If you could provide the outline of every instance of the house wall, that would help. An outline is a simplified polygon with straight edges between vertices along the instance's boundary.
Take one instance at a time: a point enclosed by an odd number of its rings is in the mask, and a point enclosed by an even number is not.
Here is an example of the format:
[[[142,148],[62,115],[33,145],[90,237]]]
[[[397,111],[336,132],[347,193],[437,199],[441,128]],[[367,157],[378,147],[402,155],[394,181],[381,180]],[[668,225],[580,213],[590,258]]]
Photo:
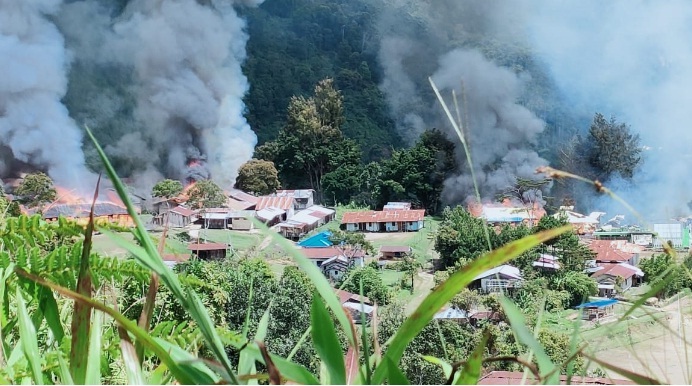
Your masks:
[[[168,212],[168,219],[167,219],[169,227],[178,227],[176,228],[184,227],[189,225],[191,221],[190,217],[187,217],[182,215],[178,213],[170,212]],[[164,218],[164,225],[166,220]]]
[[[346,230],[349,231],[357,231],[358,229],[358,224],[354,223],[347,223],[346,226]]]
[[[424,227],[424,223],[422,220],[420,221],[406,222],[406,230],[409,231],[417,231],[423,228]]]
[[[250,230],[254,228],[254,224],[253,223],[250,219],[244,218],[236,218],[231,220],[231,226],[233,230]]]
[[[389,232],[395,232],[400,230],[400,223],[392,222],[389,222],[385,223],[385,230]]]
[[[368,231],[375,232],[379,232],[381,228],[380,225],[380,223],[374,222],[368,222],[370,223],[365,223],[365,230]]]

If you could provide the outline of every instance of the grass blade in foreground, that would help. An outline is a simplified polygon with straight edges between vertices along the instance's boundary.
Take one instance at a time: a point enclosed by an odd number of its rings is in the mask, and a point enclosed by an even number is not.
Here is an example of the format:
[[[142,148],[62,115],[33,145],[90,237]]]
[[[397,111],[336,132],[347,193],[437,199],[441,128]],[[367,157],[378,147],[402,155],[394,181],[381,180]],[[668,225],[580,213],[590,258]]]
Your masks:
[[[92,385],[101,384],[101,337],[101,328],[103,320],[103,314],[99,314],[95,313],[93,316],[89,343],[89,347],[85,377],[85,384]]]
[[[91,309],[88,305],[75,301],[71,327],[72,331],[72,341],[70,355],[70,368],[73,379],[77,384],[84,384],[86,381],[86,375],[89,350],[89,346],[91,322]],[[92,285],[90,269],[89,265],[94,227],[94,209],[98,194],[101,176],[99,175],[94,193],[87,226],[86,226],[77,284],[76,292],[86,297],[91,297],[92,289]]]
[[[269,230],[266,225],[253,218],[252,220],[256,227],[272,238],[284,251],[292,256],[298,265],[310,278],[316,289],[324,300],[326,304],[332,311],[341,325],[351,347],[356,345],[356,339],[350,327],[350,322],[334,290],[320,270],[308,258],[304,256],[286,239],[281,236],[276,232]]]
[[[43,377],[41,369],[41,360],[42,356],[39,352],[36,331],[29,317],[23,297],[19,286],[18,285],[16,291],[17,307],[17,311],[19,319],[19,330],[22,350],[30,366],[33,379],[35,384],[42,385],[43,383]]]
[[[484,271],[505,263],[519,256],[524,252],[541,243],[573,229],[571,225],[548,230],[517,240],[478,258],[460,270],[451,275],[447,280],[436,287],[423,301],[413,314],[407,318],[390,341],[388,348],[385,354],[393,363],[397,365],[406,347],[432,319],[435,314],[460,291],[469,285],[475,277]],[[380,385],[385,379],[385,370],[383,366],[378,366],[373,377],[373,382]]]
[[[615,372],[639,384],[644,385],[657,385],[661,384],[659,381],[650,377],[637,374],[633,372],[613,365],[607,362],[603,361],[596,358],[587,354],[584,354],[585,358],[596,363],[605,368]]]
[[[323,383],[330,384],[346,384],[346,373],[344,359],[339,341],[331,319],[327,310],[316,292],[313,296],[311,311],[312,336],[315,349],[319,357],[328,370],[329,380],[323,380]]]
[[[516,337],[517,341],[525,345],[535,354],[541,373],[545,374],[550,373],[550,377],[545,380],[548,384],[557,384],[559,380],[559,371],[556,371],[556,367],[545,352],[541,344],[536,340],[531,332],[526,326],[524,317],[520,310],[507,298],[501,297],[500,301]]]
[[[485,349],[490,334],[487,330],[479,343],[463,366],[461,373],[459,377],[454,384],[459,385],[473,385],[477,384],[481,371]],[[449,379],[449,381],[454,381],[453,379]]]
[[[133,254],[138,262],[158,274],[162,280],[180,303],[198,325],[205,339],[207,345],[217,359],[223,366],[227,373],[224,378],[228,378],[237,384],[237,380],[233,372],[232,366],[220,338],[208,313],[195,293],[190,290],[184,291],[176,275],[164,264],[162,259],[147,232],[129,197],[124,185],[117,175],[103,150],[89,129],[85,127],[88,135],[92,141],[103,163],[107,173],[119,196],[125,205],[129,214],[134,220],[136,227],[135,235],[143,248],[138,248],[130,243],[124,243],[130,245],[123,245],[130,251],[137,251]]]
[[[166,365],[181,384],[194,384],[198,378],[196,373],[188,369],[178,365],[170,356],[167,351],[160,346],[149,334],[141,329],[133,322],[123,315],[109,307],[93,299],[84,296],[68,289],[47,281],[39,277],[17,268],[14,269],[17,275],[24,277],[49,288],[59,293],[64,296],[79,302],[83,302],[93,308],[103,312],[113,318],[120,325],[132,334],[137,339],[142,340],[151,351]]]

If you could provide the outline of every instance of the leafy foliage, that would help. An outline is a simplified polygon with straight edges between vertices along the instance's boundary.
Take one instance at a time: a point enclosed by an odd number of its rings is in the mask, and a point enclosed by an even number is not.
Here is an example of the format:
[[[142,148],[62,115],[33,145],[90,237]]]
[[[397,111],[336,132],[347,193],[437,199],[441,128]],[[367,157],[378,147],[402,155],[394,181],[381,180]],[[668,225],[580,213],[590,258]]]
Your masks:
[[[685,271],[685,267],[673,257],[668,254],[657,254],[640,262],[640,267],[644,274],[644,280],[650,284],[654,288],[661,287],[659,291],[655,295],[660,298],[665,298],[678,293],[684,288],[692,288],[692,281]],[[692,258],[688,257],[684,263],[689,266]]]
[[[360,293],[361,283],[362,281],[363,294],[378,304],[385,305],[391,301],[392,295],[389,289],[384,283],[381,276],[378,271],[370,266],[360,267],[350,270],[347,277],[344,281],[343,289],[353,293]]]
[[[42,172],[37,172],[35,173],[27,174],[17,188],[15,193],[20,196],[22,201],[29,207],[35,207],[45,203],[51,202],[55,200],[57,196],[52,180],[49,176]]]
[[[202,180],[196,182],[194,186],[189,189],[187,193],[188,197],[188,204],[195,209],[220,207],[225,206],[227,199],[222,189],[211,180]]]
[[[280,183],[278,177],[278,172],[273,162],[262,160],[252,159],[241,165],[238,171],[238,176],[235,183],[235,188],[258,195],[266,195],[277,192],[275,191],[280,188]]]
[[[158,182],[153,186],[152,191],[152,197],[158,197],[169,198],[178,196],[183,190],[183,186],[180,181],[168,179],[163,180]]]

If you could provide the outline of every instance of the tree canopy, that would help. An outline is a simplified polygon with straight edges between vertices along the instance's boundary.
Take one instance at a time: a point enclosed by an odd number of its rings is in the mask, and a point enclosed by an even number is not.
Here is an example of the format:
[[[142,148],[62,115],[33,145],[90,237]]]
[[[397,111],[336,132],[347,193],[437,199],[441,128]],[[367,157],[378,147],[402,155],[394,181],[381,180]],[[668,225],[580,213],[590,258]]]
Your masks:
[[[57,197],[57,193],[52,180],[49,176],[42,172],[37,172],[35,173],[27,174],[18,187],[15,192],[28,207],[36,207],[42,204],[54,201]]]
[[[207,208],[221,207],[226,206],[227,198],[223,190],[211,180],[199,180],[187,192],[189,206],[194,209]]]
[[[280,188],[280,183],[278,177],[278,172],[273,162],[264,160],[252,159],[241,165],[238,171],[238,176],[235,183],[235,188],[257,195],[266,195],[277,192],[275,191]]]
[[[152,189],[152,196],[155,197],[170,198],[178,196],[183,190],[183,186],[181,182],[176,180],[168,179],[164,179],[164,180],[157,182]]]

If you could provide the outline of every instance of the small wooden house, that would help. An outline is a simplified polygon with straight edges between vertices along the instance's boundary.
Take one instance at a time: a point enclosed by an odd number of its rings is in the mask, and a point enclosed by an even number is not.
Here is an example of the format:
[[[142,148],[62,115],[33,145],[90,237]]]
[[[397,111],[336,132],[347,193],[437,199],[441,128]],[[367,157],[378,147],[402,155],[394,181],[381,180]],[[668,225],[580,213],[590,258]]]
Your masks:
[[[218,260],[223,259],[227,256],[229,245],[222,243],[190,243],[188,246],[188,250],[189,250],[200,259],[205,260]]]
[[[380,249],[381,259],[388,259],[386,260],[402,258],[411,253],[413,249],[409,246],[381,246]]]

